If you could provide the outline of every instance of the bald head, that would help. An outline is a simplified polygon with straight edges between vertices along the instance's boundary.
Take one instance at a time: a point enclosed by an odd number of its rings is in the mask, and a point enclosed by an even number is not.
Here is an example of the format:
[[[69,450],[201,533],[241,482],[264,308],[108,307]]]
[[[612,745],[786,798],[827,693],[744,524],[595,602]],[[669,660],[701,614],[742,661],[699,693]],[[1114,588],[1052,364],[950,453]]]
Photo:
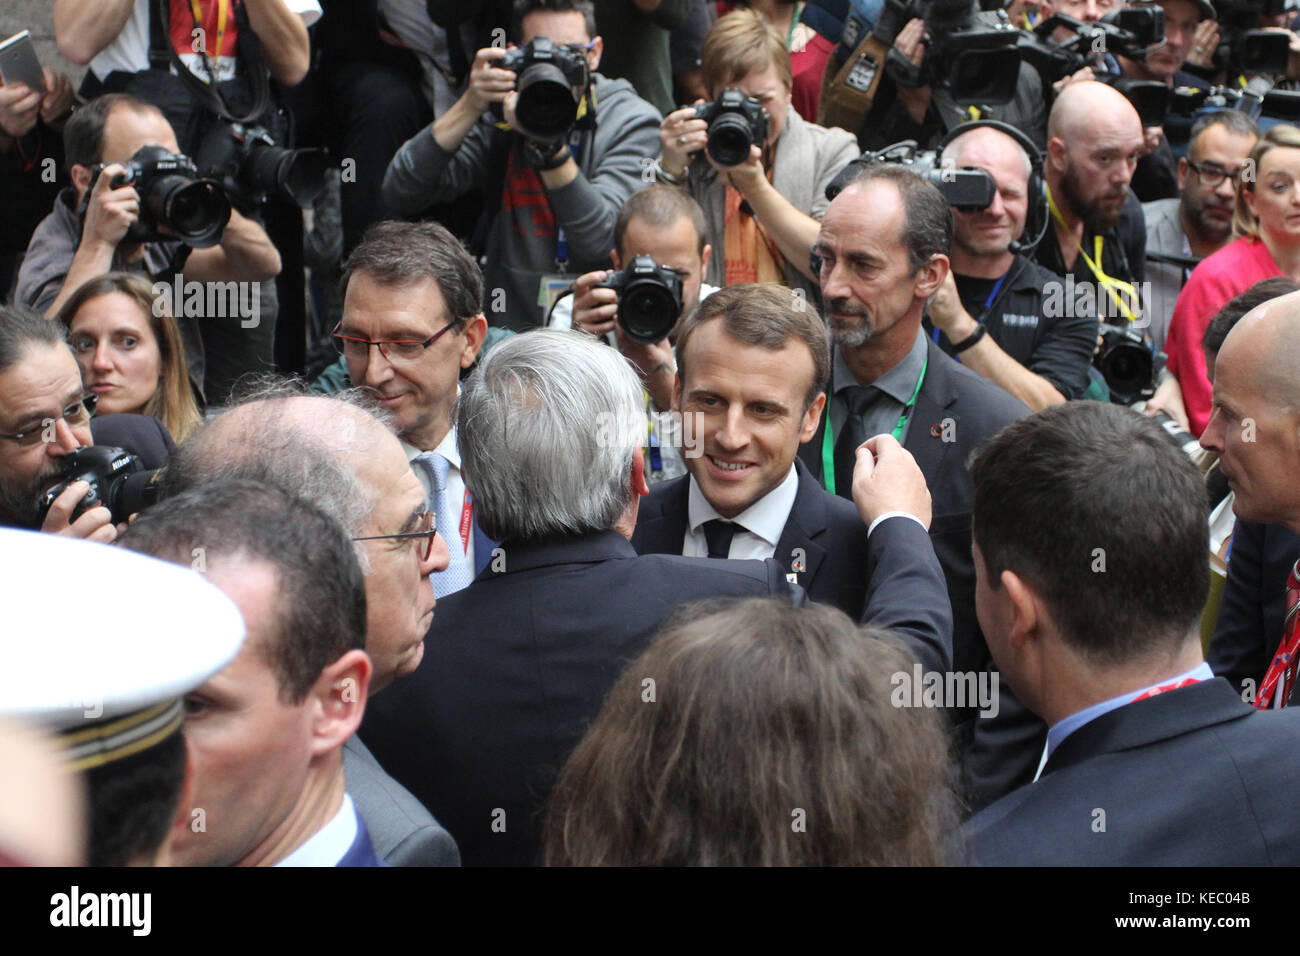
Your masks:
[[[1059,137],[1072,146],[1076,143],[1090,143],[1105,135],[1142,135],[1141,122],[1137,111],[1125,96],[1113,87],[1096,81],[1081,81],[1066,85],[1058,96],[1049,115],[1048,132],[1049,139]]]
[[[1266,301],[1245,315],[1228,334],[1219,353],[1215,368],[1230,367],[1253,382],[1258,392],[1280,408],[1300,411],[1300,291]]]
[[[976,166],[987,168],[985,157],[993,157],[1022,166],[1026,181],[1032,170],[1032,161],[1025,149],[1012,137],[992,127],[979,127],[956,136],[945,148],[941,158],[944,164],[957,167]]]
[[[390,463],[394,455],[405,462],[400,443],[384,422],[364,406],[364,397],[331,397],[299,394],[253,399],[230,409],[205,426],[183,445],[168,467],[164,492],[168,497],[199,483],[220,478],[244,478],[266,482],[317,504],[353,537],[361,536],[380,490],[371,479],[378,461]]]

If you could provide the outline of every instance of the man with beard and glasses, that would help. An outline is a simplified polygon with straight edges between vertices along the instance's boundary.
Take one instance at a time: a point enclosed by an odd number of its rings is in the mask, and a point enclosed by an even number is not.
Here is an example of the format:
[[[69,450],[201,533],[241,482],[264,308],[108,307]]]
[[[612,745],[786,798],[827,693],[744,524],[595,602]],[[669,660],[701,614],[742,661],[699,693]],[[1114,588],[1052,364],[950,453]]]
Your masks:
[[[849,498],[856,448],[867,438],[889,433],[910,452],[923,473],[932,497],[931,540],[944,572],[953,610],[953,668],[956,673],[979,674],[991,660],[976,621],[971,543],[971,482],[965,463],[971,452],[1005,425],[1029,412],[1023,402],[945,355],[921,328],[927,301],[940,289],[948,272],[953,216],[938,189],[901,165],[877,164],[864,167],[829,205],[815,246],[824,308],[834,343],[826,409],[811,439],[800,447],[799,456],[810,472],[831,491]],[[977,720],[972,709],[956,712],[958,747],[963,751],[967,801],[975,808],[1031,778],[1046,729],[1032,721],[1020,722],[994,747],[988,733],[1013,726],[1005,723],[1016,709],[1004,694],[999,715]]]
[[[71,522],[72,511],[90,489],[86,482],[73,482],[52,504],[43,518],[39,499],[46,490],[61,480],[64,456],[78,448],[94,444],[89,425],[95,398],[85,392],[76,358],[63,336],[61,327],[22,307],[0,308],[0,526],[18,527],[111,543],[117,533],[107,507],[92,508]]]
[[[1257,126],[1247,114],[1239,110],[1227,109],[1201,116],[1192,127],[1187,154],[1178,164],[1179,197],[1142,204],[1146,222],[1147,250],[1199,261],[1220,249],[1231,239],[1236,184],[1259,135]],[[1150,323],[1147,334],[1156,348],[1163,348],[1176,299],[1191,271],[1192,265],[1152,262],[1145,268],[1152,292],[1148,316]]]
[[[1101,320],[1123,324],[1140,316],[1139,285],[1145,278],[1145,222],[1140,203],[1129,187],[1145,143],[1139,115],[1124,95],[1111,87],[1095,81],[1080,81],[1065,86],[1050,112],[1044,171],[1051,202],[1052,225],[1036,249],[1034,259],[1049,270],[1072,280],[1065,287],[1066,308],[1091,299]]]

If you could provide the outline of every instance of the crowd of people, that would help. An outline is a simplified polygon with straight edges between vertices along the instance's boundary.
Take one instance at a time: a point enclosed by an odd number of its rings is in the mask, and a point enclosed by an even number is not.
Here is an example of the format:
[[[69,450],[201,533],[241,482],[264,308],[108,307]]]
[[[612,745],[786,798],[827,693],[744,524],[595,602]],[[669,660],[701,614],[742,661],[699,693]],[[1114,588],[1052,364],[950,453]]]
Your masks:
[[[987,2],[532,0],[465,5],[421,0],[55,0],[58,49],[87,70],[80,84],[45,66],[41,87],[0,74],[0,187],[12,201],[0,257],[0,565],[17,579],[3,645],[31,664],[32,680],[0,706],[0,749],[31,768],[29,793],[0,789],[0,861],[24,864],[232,866],[1300,864],[1300,825],[1284,809],[1300,718],[1290,707],[1300,655],[1300,225],[1300,35],[1289,0],[1240,8],[1208,0]],[[123,624],[107,635],[49,613],[70,566],[111,595]]]

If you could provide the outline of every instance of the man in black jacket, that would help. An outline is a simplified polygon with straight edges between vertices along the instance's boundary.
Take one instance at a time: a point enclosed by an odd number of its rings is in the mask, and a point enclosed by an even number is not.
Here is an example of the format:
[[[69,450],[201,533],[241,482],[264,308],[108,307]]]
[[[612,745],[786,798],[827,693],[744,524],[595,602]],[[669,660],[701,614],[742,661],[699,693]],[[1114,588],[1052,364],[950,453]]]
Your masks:
[[[628,542],[642,495],[647,494],[641,445],[646,435],[642,385],[618,352],[577,333],[540,330],[498,344],[463,386],[457,427],[467,479],[485,532],[502,543],[490,564],[469,587],[440,601],[420,669],[374,702],[361,734],[382,764],[442,821],[457,840],[465,865],[534,863],[539,849],[541,813],[552,782],[624,666],[644,648],[661,622],[682,603],[709,597],[791,595],[785,573],[775,561],[714,561],[665,555],[637,556]],[[906,643],[943,649],[950,622],[938,569],[919,546],[917,521],[928,519],[928,497],[910,456],[886,440],[873,455],[863,448],[853,488],[864,521],[880,517],[881,571],[872,585],[893,600],[872,622],[896,630]],[[655,695],[654,675],[646,675],[647,701]]]

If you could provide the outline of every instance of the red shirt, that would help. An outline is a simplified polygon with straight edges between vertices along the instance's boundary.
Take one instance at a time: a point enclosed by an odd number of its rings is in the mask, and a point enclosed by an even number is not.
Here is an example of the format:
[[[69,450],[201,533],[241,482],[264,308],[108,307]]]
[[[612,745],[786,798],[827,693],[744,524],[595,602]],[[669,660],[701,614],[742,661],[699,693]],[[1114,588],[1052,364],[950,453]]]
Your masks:
[[[816,123],[820,92],[827,63],[836,45],[818,33],[813,35],[803,50],[790,53],[792,74],[792,106],[808,123]],[[716,16],[720,17],[738,8],[736,4],[720,0],[715,3]]]
[[[1203,260],[1193,271],[1177,300],[1171,319],[1165,347],[1168,357],[1167,367],[1179,380],[1192,434],[1199,437],[1208,422],[1211,409],[1211,391],[1201,341],[1209,322],[1229,300],[1259,282],[1282,274],[1264,243],[1258,239],[1243,237],[1232,242]]]

